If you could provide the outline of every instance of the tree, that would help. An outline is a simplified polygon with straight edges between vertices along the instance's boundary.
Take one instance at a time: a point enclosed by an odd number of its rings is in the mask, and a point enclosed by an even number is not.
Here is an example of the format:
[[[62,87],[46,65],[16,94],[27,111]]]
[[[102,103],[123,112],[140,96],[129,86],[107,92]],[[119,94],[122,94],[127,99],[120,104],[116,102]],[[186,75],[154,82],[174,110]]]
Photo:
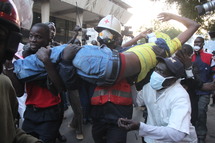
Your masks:
[[[209,14],[205,14],[201,16],[199,16],[195,7],[195,6],[200,5],[207,2],[207,0],[204,0],[204,2],[200,2],[197,0],[165,0],[167,6],[172,6],[170,5],[175,4],[177,5],[179,10],[179,14],[185,17],[187,17],[194,20],[198,22],[202,25],[200,29],[201,34],[204,31],[215,31],[215,16],[214,12],[212,12]],[[160,1],[158,0],[150,0],[153,1]]]
[[[152,20],[152,26],[153,24],[152,30],[155,31],[159,31],[164,33],[170,36],[171,40],[172,39],[176,37],[181,33],[181,30],[177,29],[169,24],[167,23],[163,24],[162,22],[158,20],[154,20],[153,22]],[[141,32],[146,30],[146,28],[142,26],[138,31],[139,32]],[[139,43],[144,43],[147,41],[144,39],[142,39],[137,42]]]

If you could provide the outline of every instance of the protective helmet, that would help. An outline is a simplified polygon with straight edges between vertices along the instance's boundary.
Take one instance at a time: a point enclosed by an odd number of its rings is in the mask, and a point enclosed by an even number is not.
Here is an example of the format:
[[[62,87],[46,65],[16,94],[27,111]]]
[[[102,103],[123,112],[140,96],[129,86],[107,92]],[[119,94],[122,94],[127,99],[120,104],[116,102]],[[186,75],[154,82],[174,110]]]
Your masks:
[[[118,19],[112,15],[107,15],[106,17],[102,18],[98,24],[97,28],[96,26],[95,29],[97,32],[100,32],[104,29],[108,29],[113,31],[120,35],[121,35],[121,25]]]
[[[0,24],[3,25],[12,31],[16,31],[19,32],[20,30],[20,21],[19,19],[17,10],[15,5],[12,0],[0,0]]]

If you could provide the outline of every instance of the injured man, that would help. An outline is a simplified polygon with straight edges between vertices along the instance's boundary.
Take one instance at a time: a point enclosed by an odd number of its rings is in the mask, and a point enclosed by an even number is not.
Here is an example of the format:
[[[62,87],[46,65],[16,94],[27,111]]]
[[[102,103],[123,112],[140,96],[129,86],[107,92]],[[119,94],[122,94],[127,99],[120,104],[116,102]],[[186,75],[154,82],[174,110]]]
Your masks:
[[[183,44],[196,32],[200,25],[194,21],[190,19],[173,14],[167,13],[162,13],[158,16],[162,21],[175,20],[183,24],[187,29],[179,34],[178,36],[172,39],[167,35],[163,33],[159,32],[154,32],[153,35],[155,40],[150,43],[147,43],[133,46],[129,48],[125,51],[121,53],[110,49],[106,45],[99,46],[85,45],[81,47],[76,45],[69,44],[65,44],[57,47],[52,48],[50,56],[51,61],[57,65],[60,75],[65,82],[71,79],[71,70],[76,72],[81,78],[89,82],[99,85],[111,85],[120,80],[125,78],[132,77],[136,77],[134,82],[139,82],[144,79],[149,71],[156,66],[157,62],[156,56],[170,56],[178,50],[180,49],[182,44]],[[14,72],[18,78],[24,81],[31,81],[36,79],[43,78],[47,75],[44,64],[39,60],[35,54],[34,54],[22,59],[16,60],[14,63]]]

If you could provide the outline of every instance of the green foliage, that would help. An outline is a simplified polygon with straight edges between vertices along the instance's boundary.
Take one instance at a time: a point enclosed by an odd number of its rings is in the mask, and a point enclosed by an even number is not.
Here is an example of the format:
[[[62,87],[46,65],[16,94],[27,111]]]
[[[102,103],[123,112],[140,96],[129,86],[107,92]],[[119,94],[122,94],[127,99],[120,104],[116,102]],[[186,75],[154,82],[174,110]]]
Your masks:
[[[174,38],[178,36],[182,31],[178,29],[177,30],[174,26],[167,24],[169,23],[162,23],[161,21],[155,20],[154,20],[152,24],[153,25],[152,30],[155,31],[159,31],[165,33],[171,37],[172,38]],[[146,28],[142,26],[138,31],[139,32],[145,31],[146,29]],[[144,43],[146,42],[145,39],[142,39],[137,42],[139,43]]]
[[[197,9],[196,11],[195,6],[204,4],[202,2],[201,4],[198,0],[165,0],[166,4],[168,5],[175,4],[177,5],[179,10],[179,14],[183,16],[194,20],[201,24],[200,32],[207,31],[215,31],[215,12],[209,13],[211,14],[206,14],[202,16],[198,16]],[[158,0],[150,0],[153,1],[160,1]],[[205,3],[207,1],[203,2]]]
[[[181,31],[172,27],[173,28],[169,28],[161,30],[161,32],[165,33],[171,37],[172,39],[178,36],[181,32]]]
[[[176,36],[179,35],[181,32],[181,30],[177,29],[173,26],[167,23],[162,23],[161,21],[155,20],[153,22],[153,27],[154,25],[153,30],[155,31],[159,31],[165,33],[171,37],[172,38],[178,37]]]

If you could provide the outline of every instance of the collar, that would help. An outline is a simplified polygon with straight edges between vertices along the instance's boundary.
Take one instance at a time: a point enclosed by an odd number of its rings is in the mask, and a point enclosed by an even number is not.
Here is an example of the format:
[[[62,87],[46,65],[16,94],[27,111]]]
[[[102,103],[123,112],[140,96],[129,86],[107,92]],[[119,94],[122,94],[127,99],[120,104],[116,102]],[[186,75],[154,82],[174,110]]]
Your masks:
[[[174,83],[168,87],[163,89],[159,91],[154,92],[156,93],[156,101],[157,101],[164,96],[165,96],[166,92],[167,92],[173,88],[173,87],[179,83],[180,85],[181,79],[182,78],[178,79],[174,82],[176,83]]]
[[[204,53],[203,48],[201,50],[197,51],[195,51],[195,55],[197,55],[203,53]]]

